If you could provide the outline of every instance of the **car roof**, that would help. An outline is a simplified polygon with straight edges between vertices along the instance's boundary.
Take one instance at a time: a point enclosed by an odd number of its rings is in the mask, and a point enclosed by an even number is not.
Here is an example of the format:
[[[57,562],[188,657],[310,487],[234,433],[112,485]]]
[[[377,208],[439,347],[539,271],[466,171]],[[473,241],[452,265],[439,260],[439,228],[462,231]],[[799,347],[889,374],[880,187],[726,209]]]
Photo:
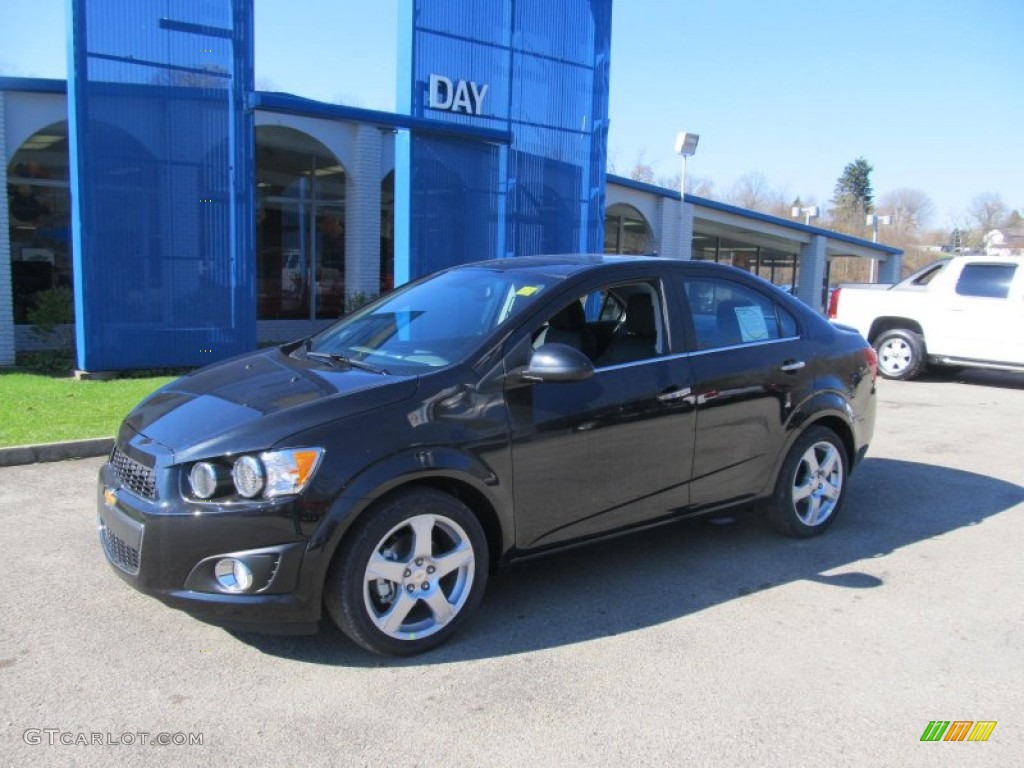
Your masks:
[[[665,260],[654,257],[595,254],[560,254],[552,255],[518,256],[472,262],[454,267],[454,269],[475,268],[483,268],[499,271],[508,271],[539,272],[553,276],[566,276],[603,266],[618,265],[634,265],[646,263],[664,263]]]
[[[656,266],[660,269],[669,269],[691,274],[714,272],[724,275],[729,274],[746,279],[757,276],[736,267],[704,260],[677,259],[664,257],[604,254],[559,254],[509,257],[478,261],[454,266],[448,270],[477,269],[515,273],[536,274],[559,279],[564,279],[591,271],[621,268],[639,268]]]

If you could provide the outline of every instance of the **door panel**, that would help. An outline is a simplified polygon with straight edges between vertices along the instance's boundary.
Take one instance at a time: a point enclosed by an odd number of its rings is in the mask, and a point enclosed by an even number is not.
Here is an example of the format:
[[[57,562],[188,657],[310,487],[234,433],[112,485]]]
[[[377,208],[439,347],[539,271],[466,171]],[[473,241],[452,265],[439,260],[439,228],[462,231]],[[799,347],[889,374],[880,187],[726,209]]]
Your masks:
[[[693,458],[694,409],[691,399],[682,394],[689,385],[689,363],[685,357],[663,358],[597,370],[590,380],[572,383],[545,383],[511,389],[506,394],[511,419],[518,547],[528,550],[611,531],[683,511],[688,505],[688,481]]]
[[[691,358],[694,378],[693,392],[697,401],[697,430],[691,499],[695,511],[749,498],[762,492],[773,480],[772,473],[786,436],[786,425],[794,409],[812,389],[813,374],[808,343],[798,338],[716,350],[695,355]],[[801,368],[785,371],[783,367],[797,366],[800,362],[808,363]]]
[[[697,406],[695,456],[690,498],[694,511],[740,502],[762,493],[770,485],[791,413],[813,389],[814,366],[812,345],[800,337],[799,325],[794,315],[757,287],[731,279],[700,276],[682,281],[696,352],[691,356],[693,388]]]
[[[951,356],[1002,363],[1024,364],[1024,326],[1021,321],[1024,311],[1020,288],[1022,278],[1014,273],[1021,272],[1013,262],[1005,263],[970,263],[964,265],[954,288],[933,310],[937,334],[926,333],[926,343],[930,354]]]

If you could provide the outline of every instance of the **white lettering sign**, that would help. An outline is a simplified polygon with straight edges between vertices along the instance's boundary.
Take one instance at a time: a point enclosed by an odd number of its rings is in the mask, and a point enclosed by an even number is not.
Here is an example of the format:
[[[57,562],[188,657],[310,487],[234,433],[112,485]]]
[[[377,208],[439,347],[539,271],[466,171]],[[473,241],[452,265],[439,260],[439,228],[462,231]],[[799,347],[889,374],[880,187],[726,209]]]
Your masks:
[[[428,107],[434,109],[476,115],[483,115],[483,102],[489,89],[489,84],[479,85],[473,81],[458,80],[454,81],[441,75],[431,74],[429,80],[429,92]]]

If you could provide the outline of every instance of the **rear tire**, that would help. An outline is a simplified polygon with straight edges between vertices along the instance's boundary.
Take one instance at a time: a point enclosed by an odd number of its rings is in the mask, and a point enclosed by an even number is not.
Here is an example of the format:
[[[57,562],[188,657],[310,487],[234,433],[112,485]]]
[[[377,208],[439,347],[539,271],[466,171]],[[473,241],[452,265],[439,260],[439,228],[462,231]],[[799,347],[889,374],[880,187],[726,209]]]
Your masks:
[[[405,656],[420,653],[442,644],[461,627],[479,603],[487,581],[489,561],[487,541],[479,521],[470,509],[455,497],[435,489],[421,487],[400,491],[368,511],[338,550],[324,586],[326,609],[341,631],[366,650],[383,655]]]
[[[845,446],[836,433],[826,427],[812,426],[798,438],[788,453],[777,478],[776,487],[768,512],[768,519],[778,531],[790,537],[805,538],[823,533],[838,515],[846,495],[846,481],[849,465]]]
[[[883,332],[875,340],[873,345],[879,357],[878,368],[879,372],[884,378],[896,380],[910,380],[920,374],[926,366],[926,354],[924,341],[921,335],[906,329],[897,328]]]

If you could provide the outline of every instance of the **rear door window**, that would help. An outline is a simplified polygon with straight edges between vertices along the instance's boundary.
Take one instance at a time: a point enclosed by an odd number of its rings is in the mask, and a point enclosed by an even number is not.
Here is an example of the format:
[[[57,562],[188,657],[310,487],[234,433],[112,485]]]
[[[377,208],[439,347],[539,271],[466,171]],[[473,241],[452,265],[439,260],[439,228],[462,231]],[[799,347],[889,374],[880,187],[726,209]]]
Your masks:
[[[757,343],[797,336],[797,323],[792,314],[764,294],[735,282],[711,278],[699,278],[686,281],[685,288],[696,338],[697,348],[703,350]]]
[[[1006,298],[1017,267],[1013,264],[967,264],[963,268],[957,282],[956,291],[957,295],[992,298]]]

